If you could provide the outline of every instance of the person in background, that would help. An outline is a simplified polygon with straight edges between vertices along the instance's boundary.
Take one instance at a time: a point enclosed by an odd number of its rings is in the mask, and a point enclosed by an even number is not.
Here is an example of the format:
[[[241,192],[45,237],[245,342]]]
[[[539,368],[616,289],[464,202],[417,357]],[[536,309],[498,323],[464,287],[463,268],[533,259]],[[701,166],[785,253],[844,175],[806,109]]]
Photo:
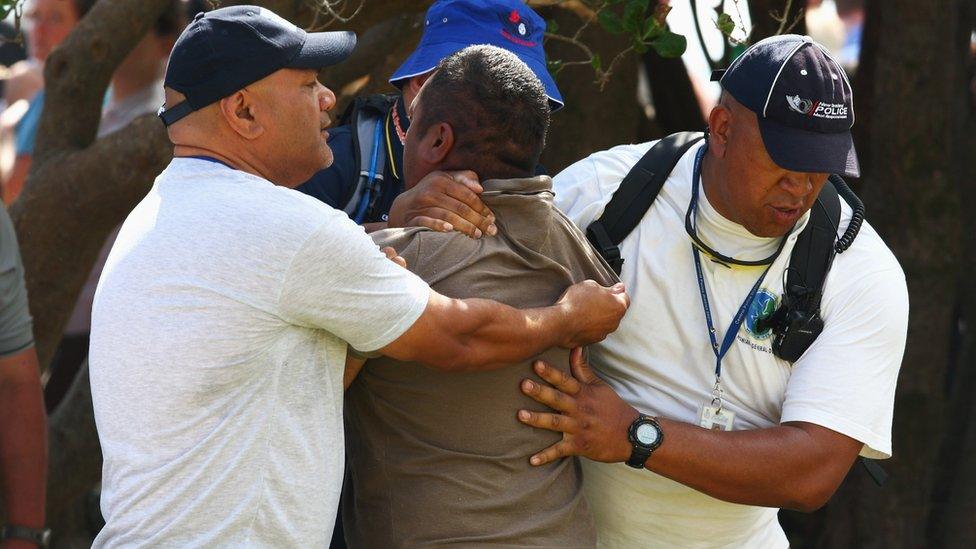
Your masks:
[[[14,134],[15,158],[12,166],[0,166],[0,173],[3,177],[1,190],[3,202],[8,205],[14,201],[19,194],[26,179],[30,167],[37,127],[43,107],[44,95],[43,70],[47,57],[70,33],[78,22],[94,4],[96,0],[31,0],[26,7],[25,18],[28,29],[28,59],[13,66],[3,95],[9,110],[23,114],[5,117],[6,132]]]
[[[45,498],[47,463],[47,432],[37,355],[35,351],[23,269],[13,225],[5,207],[0,207],[0,483],[5,522],[0,529],[0,543],[6,549],[31,549],[46,545],[51,532],[45,528]]]

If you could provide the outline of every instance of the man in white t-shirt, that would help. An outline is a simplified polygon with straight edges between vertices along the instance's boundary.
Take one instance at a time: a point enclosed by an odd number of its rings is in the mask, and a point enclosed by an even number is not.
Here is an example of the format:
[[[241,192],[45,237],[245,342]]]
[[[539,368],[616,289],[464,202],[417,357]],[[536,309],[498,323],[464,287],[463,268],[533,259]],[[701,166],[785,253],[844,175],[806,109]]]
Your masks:
[[[346,58],[356,41],[352,33],[306,33],[269,11],[253,6],[236,6],[198,15],[176,42],[166,75],[166,105],[160,116],[169,129],[175,157],[124,222],[100,279],[93,307],[90,370],[95,417],[103,453],[102,509],[107,523],[94,542],[97,547],[142,546],[258,546],[313,547],[329,544],[343,471],[342,390],[348,347],[442,368],[478,370],[526,359],[552,346],[569,347],[601,339],[616,327],[628,304],[621,285],[608,289],[590,281],[571,287],[554,306],[520,311],[486,299],[454,300],[443,297],[382,253],[346,215],[291,189],[332,161],[325,129],[336,97],[316,80],[317,69]]]
[[[771,331],[755,321],[776,308],[783,296],[783,282],[796,238],[808,222],[810,209],[831,172],[856,177],[859,171],[850,131],[854,119],[851,89],[841,67],[810,38],[793,35],[770,38],[753,45],[723,74],[721,103],[710,112],[707,139],[684,153],[646,215],[621,244],[622,273],[634,303],[615,334],[591,348],[588,367],[580,353],[573,354],[572,378],[537,362],[535,371],[550,384],[525,379],[521,389],[558,413],[518,412],[527,425],[564,432],[562,441],[530,458],[537,466],[568,455],[585,455],[584,488],[597,525],[600,547],[788,547],[787,539],[777,520],[777,507],[810,511],[823,505],[833,494],[857,456],[890,457],[893,399],[906,337],[908,303],[905,279],[899,264],[872,227],[865,223],[850,249],[837,255],[826,279],[820,313],[826,326],[806,352],[792,364],[773,355]],[[615,147],[578,162],[554,178],[557,204],[582,228],[597,220],[627,173],[654,143]],[[853,211],[843,203],[839,234],[847,227]]]

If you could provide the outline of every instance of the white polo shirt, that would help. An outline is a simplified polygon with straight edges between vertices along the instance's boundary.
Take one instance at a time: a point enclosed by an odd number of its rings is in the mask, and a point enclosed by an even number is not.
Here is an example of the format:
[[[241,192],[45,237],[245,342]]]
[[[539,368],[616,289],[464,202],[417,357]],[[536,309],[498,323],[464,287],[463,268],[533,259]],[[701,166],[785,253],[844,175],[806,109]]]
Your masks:
[[[392,263],[347,216],[303,194],[208,160],[176,157],[124,223],[106,263],[94,299],[89,367],[95,416],[104,458],[101,505],[107,523],[95,541],[95,547],[326,547],[331,538],[343,473],[343,373],[347,344],[368,352],[385,346],[409,328],[425,309],[430,289],[419,278]]]
[[[763,310],[772,311],[782,297],[784,273],[794,242],[810,216],[806,214],[788,236],[784,248],[766,276],[748,314],[722,364],[725,406],[736,413],[734,429],[758,429],[794,421],[812,422],[863,442],[862,456],[884,458],[891,456],[891,427],[895,386],[905,344],[908,307],[907,289],[901,267],[869,223],[865,223],[850,249],[837,256],[826,280],[821,312],[826,327],[811,347],[794,365],[772,355],[770,332],[758,333],[754,322]],[[624,261],[621,274],[632,303],[618,330],[590,349],[591,364],[628,403],[645,413],[698,425],[701,407],[711,401],[715,364],[697,282],[691,240],[683,225],[690,198],[696,145],[679,161],[648,213],[620,246]],[[777,520],[777,509],[725,503],[646,470],[584,460],[584,487],[599,530],[600,547],[787,547],[787,540]],[[572,165],[554,178],[557,205],[581,228],[598,219],[624,177],[654,142],[623,146],[594,154]],[[718,341],[722,341],[734,315],[765,267],[726,267],[702,257],[702,267]],[[779,239],[759,238],[717,213],[701,190],[697,219],[699,236],[718,252],[745,260],[758,260],[775,252]],[[844,202],[839,234],[845,229],[852,213]]]

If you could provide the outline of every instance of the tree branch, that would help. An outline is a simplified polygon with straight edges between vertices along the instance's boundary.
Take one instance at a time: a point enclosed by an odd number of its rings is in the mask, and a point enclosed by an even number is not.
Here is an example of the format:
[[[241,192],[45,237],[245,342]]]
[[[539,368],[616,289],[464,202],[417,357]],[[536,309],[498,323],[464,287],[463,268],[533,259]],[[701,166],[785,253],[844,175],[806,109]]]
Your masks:
[[[107,235],[132,205],[133,189],[146,190],[151,174],[158,173],[168,145],[157,121],[152,129],[146,125],[111,139],[112,146],[90,147],[95,140],[103,97],[114,70],[168,4],[168,0],[100,0],[48,60],[45,67],[46,99],[38,130],[34,160],[24,191],[11,209],[23,257],[39,358],[42,368],[46,368],[87,275]]]
[[[536,8],[547,7],[557,7],[571,12],[575,14],[581,19],[585,21],[596,19],[597,12],[580,0],[528,0],[527,3],[530,7]]]
[[[95,485],[101,477],[102,456],[93,415],[88,366],[86,360],[60,406],[49,418],[49,432],[50,450],[46,510],[48,521],[59,545],[65,545],[65,536],[72,537],[72,505]]]

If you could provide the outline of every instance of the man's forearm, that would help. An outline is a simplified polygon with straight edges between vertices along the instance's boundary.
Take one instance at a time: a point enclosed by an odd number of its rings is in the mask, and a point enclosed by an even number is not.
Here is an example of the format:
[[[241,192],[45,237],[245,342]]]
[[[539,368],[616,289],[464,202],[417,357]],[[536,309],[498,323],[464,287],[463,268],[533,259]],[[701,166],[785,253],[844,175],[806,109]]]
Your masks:
[[[428,306],[428,312],[434,305],[438,310],[437,316],[425,314],[417,323],[430,326],[417,326],[396,342],[395,348],[384,348],[383,353],[398,359],[419,361],[436,368],[454,371],[470,371],[495,369],[505,364],[528,359],[558,344],[560,336],[565,333],[568,320],[565,311],[558,306],[521,310],[493,301],[484,299],[449,299],[442,296],[431,297],[438,302]]]
[[[592,281],[585,281],[569,288],[554,306],[520,310],[495,301],[480,299],[452,299],[431,291],[426,309],[410,329],[381,351],[385,355],[402,360],[418,361],[440,369],[462,371],[494,369],[508,363],[526,360],[554,346],[570,347],[588,344],[602,339],[616,328],[629,303],[621,284],[607,289]]]
[[[0,359],[0,452],[0,464],[7,523],[40,529],[44,524],[45,484],[47,465],[47,438],[46,419],[35,351],[31,348],[14,356]]]
[[[659,418],[665,437],[664,444],[644,463],[648,469],[721,500],[742,504],[810,511],[820,507],[829,499],[848,471],[862,444],[836,433],[814,433],[810,429],[828,431],[821,427],[805,424],[799,426],[790,424],[761,429],[725,432],[704,429],[695,425]]]
[[[508,363],[526,360],[540,354],[550,348],[558,346],[571,328],[571,320],[565,310],[558,306],[520,310],[497,302],[481,299],[467,299],[459,303],[465,310],[461,317],[471,321],[459,335],[459,342],[464,348],[466,359],[460,363],[460,370],[477,370],[494,369]]]

